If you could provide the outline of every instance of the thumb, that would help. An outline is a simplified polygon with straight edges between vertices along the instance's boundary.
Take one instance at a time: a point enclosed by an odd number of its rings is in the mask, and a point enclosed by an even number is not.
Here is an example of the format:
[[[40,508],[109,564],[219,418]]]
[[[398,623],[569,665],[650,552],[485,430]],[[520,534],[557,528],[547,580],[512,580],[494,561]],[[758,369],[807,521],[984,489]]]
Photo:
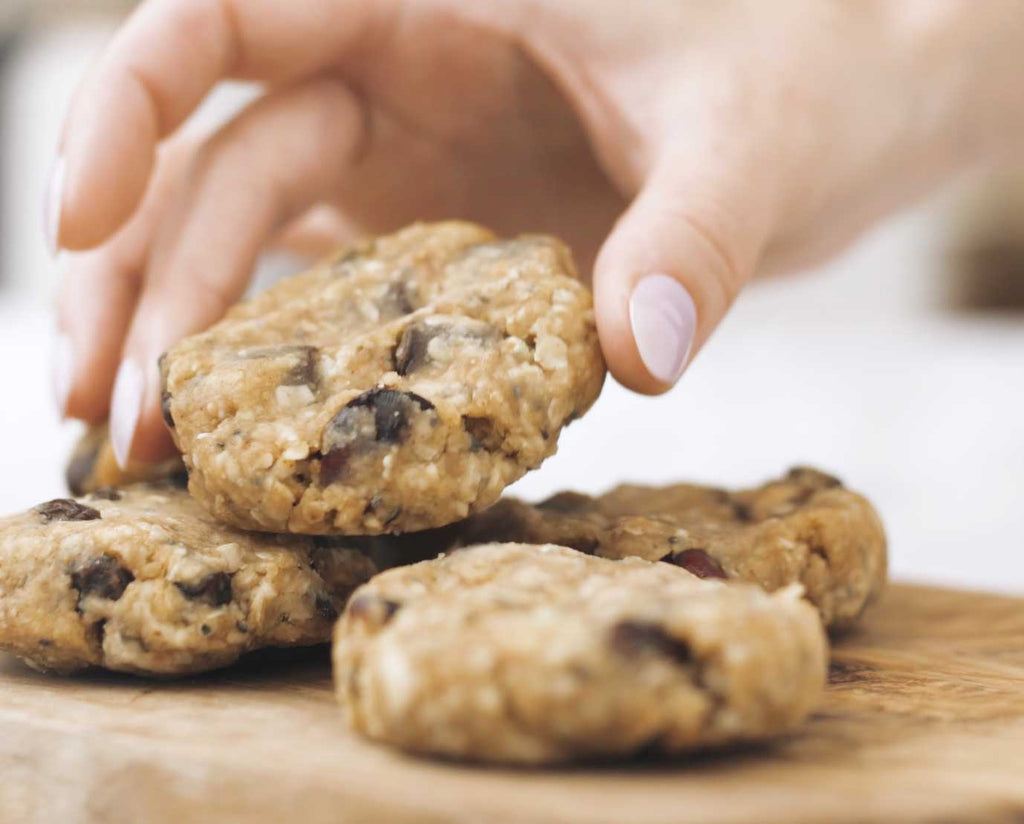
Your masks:
[[[714,152],[689,152],[684,159],[674,155],[660,160],[638,196],[619,220],[598,255],[594,272],[595,307],[600,338],[610,371],[625,387],[647,394],[660,393],[671,387],[726,313],[737,294],[754,273],[766,236],[768,190],[756,181],[766,176],[757,170],[755,160],[728,162],[717,145]]]

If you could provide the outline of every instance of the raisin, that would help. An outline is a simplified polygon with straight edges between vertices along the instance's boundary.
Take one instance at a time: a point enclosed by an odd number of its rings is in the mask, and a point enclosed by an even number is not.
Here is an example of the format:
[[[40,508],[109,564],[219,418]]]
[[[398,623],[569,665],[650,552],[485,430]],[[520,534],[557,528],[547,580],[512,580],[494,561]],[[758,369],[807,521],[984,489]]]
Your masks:
[[[647,621],[623,620],[612,626],[610,633],[610,645],[617,652],[629,658],[647,652],[652,652],[670,659],[677,664],[686,664],[692,660],[692,654],[688,646],[680,640],[673,637],[659,624]]]
[[[117,558],[108,554],[75,563],[70,569],[71,585],[79,594],[79,606],[87,596],[92,595],[107,600],[116,601],[121,597],[129,583],[134,580],[134,575],[120,564]]]
[[[80,503],[71,499],[55,499],[36,506],[34,510],[42,517],[43,523],[49,523],[55,521],[84,521],[101,519],[101,514],[98,510]]]
[[[669,554],[663,560],[686,570],[697,577],[704,579],[713,578],[726,579],[728,576],[720,563],[703,549],[692,548]]]
[[[197,601],[213,606],[222,606],[228,604],[232,598],[232,587],[231,576],[224,572],[216,572],[208,575],[195,582],[175,582],[175,585],[184,596],[190,600]]]

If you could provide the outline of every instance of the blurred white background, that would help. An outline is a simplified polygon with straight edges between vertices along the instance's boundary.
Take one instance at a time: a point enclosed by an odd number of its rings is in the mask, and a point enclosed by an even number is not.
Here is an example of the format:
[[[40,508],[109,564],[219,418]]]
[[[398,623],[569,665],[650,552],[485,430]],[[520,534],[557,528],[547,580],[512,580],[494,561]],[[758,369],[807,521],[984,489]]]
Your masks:
[[[763,283],[749,290],[675,391],[659,400],[632,396],[610,381],[593,412],[566,432],[558,455],[515,487],[519,494],[535,498],[568,486],[596,492],[623,480],[654,482],[689,479],[732,485],[755,483],[801,461],[832,471],[876,501],[888,528],[895,574],[901,578],[1024,593],[1024,313],[956,314],[944,308],[943,253],[948,249],[950,191],[946,195],[885,224],[830,267],[807,276]],[[0,510],[15,510],[62,493],[62,463],[78,427],[58,422],[53,406],[48,363],[51,324],[48,307],[59,274],[44,249],[40,228],[42,190],[63,114],[78,78],[113,29],[113,17],[75,15],[62,12],[6,38],[0,69],[0,417]],[[13,0],[0,0],[0,31],[14,28]],[[243,92],[223,94],[205,115],[228,109]]]

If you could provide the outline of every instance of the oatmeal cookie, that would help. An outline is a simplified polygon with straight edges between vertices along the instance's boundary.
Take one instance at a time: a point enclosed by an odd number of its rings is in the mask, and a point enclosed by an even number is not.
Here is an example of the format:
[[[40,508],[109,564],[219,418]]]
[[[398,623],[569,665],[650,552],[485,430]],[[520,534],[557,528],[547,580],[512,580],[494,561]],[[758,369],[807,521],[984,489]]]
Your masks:
[[[791,729],[806,717],[820,696],[825,681],[827,645],[818,616],[793,587],[772,595],[755,586],[702,580],[672,566],[635,559],[608,561],[562,547],[497,544],[464,548],[437,559],[385,572],[355,592],[336,628],[333,652],[336,688],[349,724],[368,737],[415,752],[478,761],[535,764],[629,755],[640,752],[678,753],[737,741],[760,739]]]
[[[862,496],[845,488],[837,478],[813,469],[797,466],[785,476],[756,488],[732,492],[717,488],[685,484],[662,486],[622,485],[597,498],[565,491],[535,506],[508,498],[459,525],[451,545],[504,541],[559,544],[610,559],[634,557],[675,564],[700,577],[748,581],[771,591],[796,583],[802,584],[809,600],[817,607],[826,625],[839,628],[853,623],[884,586],[888,566],[885,532],[873,506]]]
[[[266,646],[311,645],[328,640],[334,623],[350,592],[376,572],[374,564],[356,549],[318,547],[313,538],[245,533],[214,521],[184,490],[170,484],[145,484],[43,503],[24,513],[0,519],[0,650],[11,652],[37,668],[67,672],[91,666],[141,674],[176,675],[226,666],[247,651]]]
[[[232,309],[221,323],[176,345],[161,360],[165,417],[189,468],[191,493],[217,517],[244,528],[317,534],[374,534],[420,530],[453,522],[496,501],[503,488],[554,453],[561,428],[591,407],[605,376],[589,292],[576,278],[569,250],[556,239],[535,235],[505,241],[472,224],[451,222],[413,227],[356,246]]]

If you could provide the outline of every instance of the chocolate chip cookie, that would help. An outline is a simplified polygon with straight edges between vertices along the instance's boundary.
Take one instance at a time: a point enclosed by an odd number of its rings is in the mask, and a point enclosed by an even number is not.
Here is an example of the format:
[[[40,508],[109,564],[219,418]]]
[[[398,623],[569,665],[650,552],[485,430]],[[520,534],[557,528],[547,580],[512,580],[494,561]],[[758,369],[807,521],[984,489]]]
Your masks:
[[[0,650],[13,653],[37,668],[68,672],[90,666],[143,674],[171,675],[196,672],[230,664],[243,653],[264,646],[306,645],[325,642],[350,592],[377,571],[372,562],[356,549],[319,547],[312,538],[244,533],[216,522],[184,490],[169,484],[147,484],[46,502],[22,514],[0,519]]]
[[[79,496],[102,489],[123,486],[135,483],[171,479],[183,486],[187,481],[187,474],[180,455],[156,464],[145,464],[131,461],[124,470],[119,467],[115,458],[107,424],[103,424],[87,429],[75,446],[66,466],[65,475],[67,485],[72,494]]]
[[[433,560],[385,572],[355,592],[336,628],[333,652],[336,688],[348,723],[366,736],[414,752],[476,761],[536,764],[622,756],[643,752],[676,753],[769,736],[794,728],[812,710],[825,682],[827,645],[818,616],[793,586],[772,595],[755,586],[702,580],[677,567],[633,558],[614,562],[561,547],[503,544],[465,548]]]
[[[374,534],[420,530],[453,522],[494,502],[503,488],[553,453],[562,427],[589,408],[599,393],[605,374],[588,290],[578,282],[569,251],[554,238],[534,236],[502,241],[476,225],[453,222],[412,227],[356,246],[234,308],[220,324],[173,347],[161,361],[164,415],[190,470],[190,492],[220,519],[244,528],[306,533]]]
[[[873,507],[864,497],[843,487],[838,479],[814,469],[798,466],[782,478],[753,489],[731,492],[716,488],[685,484],[656,487],[624,484],[597,498],[573,492],[563,492],[535,506],[507,498],[458,526],[453,545],[501,541],[559,544],[611,559],[635,557],[677,565],[700,577],[748,581],[771,591],[799,582],[829,627],[849,626],[881,591],[886,580],[887,558],[885,532]]]

